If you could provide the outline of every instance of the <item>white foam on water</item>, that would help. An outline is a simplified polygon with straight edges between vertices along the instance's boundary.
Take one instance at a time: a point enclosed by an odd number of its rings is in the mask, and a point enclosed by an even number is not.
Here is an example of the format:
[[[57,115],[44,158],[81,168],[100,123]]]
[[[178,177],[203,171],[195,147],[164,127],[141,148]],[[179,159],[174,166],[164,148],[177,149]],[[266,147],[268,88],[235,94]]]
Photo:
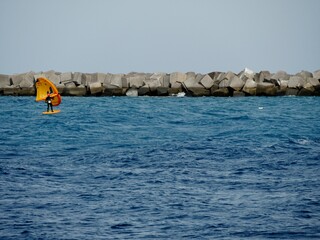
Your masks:
[[[184,97],[186,95],[185,92],[179,92],[177,95],[177,97]]]
[[[298,139],[297,142],[298,144],[305,145],[309,143],[309,141],[305,139]]]

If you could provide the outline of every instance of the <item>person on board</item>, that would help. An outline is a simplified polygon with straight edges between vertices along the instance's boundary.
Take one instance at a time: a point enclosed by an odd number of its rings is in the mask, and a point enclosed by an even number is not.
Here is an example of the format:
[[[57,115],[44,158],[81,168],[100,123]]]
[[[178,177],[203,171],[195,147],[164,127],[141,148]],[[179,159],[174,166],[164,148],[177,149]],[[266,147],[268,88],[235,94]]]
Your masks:
[[[47,112],[49,112],[49,107],[51,107],[51,112],[53,112],[52,99],[52,97],[51,97],[49,92],[47,92],[47,96],[45,100],[45,101],[47,104]]]

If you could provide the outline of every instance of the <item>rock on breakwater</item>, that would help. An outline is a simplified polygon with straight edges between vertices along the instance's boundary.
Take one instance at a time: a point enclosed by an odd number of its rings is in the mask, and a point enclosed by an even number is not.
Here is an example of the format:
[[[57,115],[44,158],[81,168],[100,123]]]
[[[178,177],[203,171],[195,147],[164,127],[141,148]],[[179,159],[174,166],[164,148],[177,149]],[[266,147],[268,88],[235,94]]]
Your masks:
[[[62,96],[167,96],[171,96],[183,92],[188,96],[214,96],[218,97],[259,96],[279,96],[284,95],[307,96],[320,96],[320,70],[313,72],[304,71],[294,74],[289,74],[284,71],[279,71],[275,73],[271,73],[268,71],[261,71],[256,73],[246,68],[239,73],[216,71],[204,74],[192,72],[182,73],[183,72],[163,73],[146,73],[132,72],[125,74],[102,73],[58,72],[52,70],[38,73],[32,72],[10,75],[0,74],[0,95],[31,96],[36,95],[35,82],[39,77],[43,76],[54,82]]]

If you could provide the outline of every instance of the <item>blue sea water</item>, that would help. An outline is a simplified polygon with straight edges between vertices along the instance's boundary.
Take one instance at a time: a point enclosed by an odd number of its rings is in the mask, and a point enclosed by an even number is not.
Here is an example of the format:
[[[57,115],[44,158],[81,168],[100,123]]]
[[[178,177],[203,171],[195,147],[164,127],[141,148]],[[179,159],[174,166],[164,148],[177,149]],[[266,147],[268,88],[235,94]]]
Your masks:
[[[55,115],[41,115],[46,108],[45,103],[36,103],[33,97],[0,97],[0,239],[320,239],[320,97],[252,97],[238,98],[110,97],[91,98],[79,97],[64,97],[59,108],[61,112]]]

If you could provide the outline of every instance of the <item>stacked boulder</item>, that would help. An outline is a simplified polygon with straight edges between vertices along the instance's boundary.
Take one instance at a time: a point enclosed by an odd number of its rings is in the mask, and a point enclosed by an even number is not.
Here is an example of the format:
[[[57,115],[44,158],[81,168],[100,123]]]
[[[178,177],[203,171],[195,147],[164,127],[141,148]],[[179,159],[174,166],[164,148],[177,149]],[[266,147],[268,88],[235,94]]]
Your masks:
[[[239,73],[217,71],[206,74],[191,72],[184,73],[180,72],[166,73],[145,73],[133,72],[126,74],[96,73],[64,72],[66,73],[51,71],[37,73],[31,72],[21,74],[7,75],[0,74],[0,95],[33,96],[36,94],[35,81],[40,77],[46,77],[55,84],[62,96],[170,96],[174,96],[183,93],[188,96],[214,96],[218,97],[259,96],[280,96],[284,95],[307,96],[320,96],[320,70],[314,72],[302,71],[296,74],[291,75],[282,70],[272,74],[268,71],[262,71],[256,73],[247,68]]]

